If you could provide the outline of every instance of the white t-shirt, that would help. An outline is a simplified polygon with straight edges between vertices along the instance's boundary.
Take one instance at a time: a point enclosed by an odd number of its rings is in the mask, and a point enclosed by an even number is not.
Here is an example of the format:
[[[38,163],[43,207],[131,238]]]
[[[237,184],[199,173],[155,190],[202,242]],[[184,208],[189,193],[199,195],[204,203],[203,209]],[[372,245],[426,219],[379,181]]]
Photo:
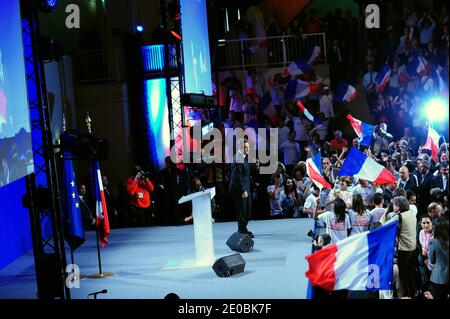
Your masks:
[[[316,210],[317,206],[317,204],[316,202],[319,197],[317,197],[313,194],[310,194],[306,199],[304,205],[304,210],[307,209],[312,209],[313,211]],[[312,217],[312,214],[308,213],[308,216],[311,217]]]
[[[300,148],[298,143],[293,141],[287,141],[285,142],[279,146],[279,150],[283,152],[284,154],[284,164],[287,165],[295,165],[299,162],[300,156]]]
[[[338,222],[337,220],[338,218],[333,211],[328,211],[318,216],[318,221],[326,225],[326,232],[330,235],[332,243],[336,243],[340,240],[347,238],[347,230],[351,228],[350,220],[348,214],[345,215],[345,222]]]
[[[371,216],[367,210],[361,215],[360,215],[352,209],[348,209],[347,212],[349,216],[351,224],[352,229],[351,234],[352,235],[356,234],[369,230]]]
[[[298,141],[307,141],[309,136],[309,134],[311,127],[311,123],[308,119],[303,119],[303,121],[298,117],[292,117],[293,127],[296,133],[295,140]]]
[[[275,216],[280,214],[284,211],[283,210],[281,206],[281,200],[280,196],[281,192],[281,186],[278,191],[275,195],[275,198],[272,199],[272,198],[269,199],[270,209],[270,214],[271,216]],[[267,188],[267,193],[271,193],[274,192],[275,188],[275,185],[269,185]]]
[[[371,203],[373,195],[376,192],[371,184],[364,188],[359,184],[352,188],[353,194],[360,194],[363,200],[365,206],[369,206]]]
[[[381,218],[386,210],[385,208],[375,208],[371,210],[369,214],[370,214],[371,218],[370,223],[371,224],[375,222],[379,222]]]

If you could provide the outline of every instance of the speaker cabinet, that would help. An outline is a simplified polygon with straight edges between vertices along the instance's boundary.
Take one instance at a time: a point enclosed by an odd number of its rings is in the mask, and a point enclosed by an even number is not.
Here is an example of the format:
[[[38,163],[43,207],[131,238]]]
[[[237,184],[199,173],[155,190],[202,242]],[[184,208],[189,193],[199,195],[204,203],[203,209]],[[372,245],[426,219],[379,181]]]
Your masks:
[[[226,243],[230,248],[231,249],[235,251],[245,253],[251,251],[253,248],[254,242],[249,235],[236,232],[228,239]]]
[[[215,272],[217,276],[222,277],[228,277],[243,272],[245,268],[245,264],[246,264],[244,260],[240,254],[233,254],[235,255],[226,256],[219,259],[215,262],[212,268]]]

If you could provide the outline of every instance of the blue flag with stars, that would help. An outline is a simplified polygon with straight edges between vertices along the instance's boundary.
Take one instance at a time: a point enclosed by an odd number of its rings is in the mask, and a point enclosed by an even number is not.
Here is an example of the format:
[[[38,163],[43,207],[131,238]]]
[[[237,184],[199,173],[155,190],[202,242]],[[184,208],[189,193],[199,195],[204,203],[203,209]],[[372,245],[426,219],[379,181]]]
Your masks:
[[[66,240],[70,246],[72,250],[77,249],[80,245],[84,243],[85,239],[84,224],[83,226],[82,214],[79,201],[79,197],[78,193],[73,165],[71,160],[64,160],[64,170],[66,202],[65,213],[66,211],[67,225]]]

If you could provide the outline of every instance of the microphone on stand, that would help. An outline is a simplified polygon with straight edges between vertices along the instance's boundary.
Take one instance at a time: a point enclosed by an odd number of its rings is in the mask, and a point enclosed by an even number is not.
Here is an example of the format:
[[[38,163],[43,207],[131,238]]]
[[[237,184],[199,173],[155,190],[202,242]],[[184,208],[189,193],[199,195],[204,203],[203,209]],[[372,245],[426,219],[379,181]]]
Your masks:
[[[107,292],[106,288],[105,290],[104,288],[103,290],[88,294],[88,298],[90,296],[94,296],[94,299],[97,299],[97,295],[100,294],[106,294]]]

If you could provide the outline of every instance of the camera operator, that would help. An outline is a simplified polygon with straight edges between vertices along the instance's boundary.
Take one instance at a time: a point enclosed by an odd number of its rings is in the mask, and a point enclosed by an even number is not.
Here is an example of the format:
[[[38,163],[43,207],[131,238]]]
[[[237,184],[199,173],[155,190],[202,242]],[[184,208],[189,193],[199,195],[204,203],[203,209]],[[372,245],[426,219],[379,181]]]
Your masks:
[[[151,222],[151,218],[150,205],[151,204],[150,193],[154,191],[154,187],[152,183],[148,177],[148,173],[145,173],[140,166],[135,166],[133,169],[134,176],[129,177],[125,183],[126,188],[127,192],[131,195],[131,216],[135,226],[150,226]]]
[[[313,246],[314,252],[315,252],[331,244],[331,237],[329,234],[325,233],[324,233],[317,236],[316,237],[313,241]]]

